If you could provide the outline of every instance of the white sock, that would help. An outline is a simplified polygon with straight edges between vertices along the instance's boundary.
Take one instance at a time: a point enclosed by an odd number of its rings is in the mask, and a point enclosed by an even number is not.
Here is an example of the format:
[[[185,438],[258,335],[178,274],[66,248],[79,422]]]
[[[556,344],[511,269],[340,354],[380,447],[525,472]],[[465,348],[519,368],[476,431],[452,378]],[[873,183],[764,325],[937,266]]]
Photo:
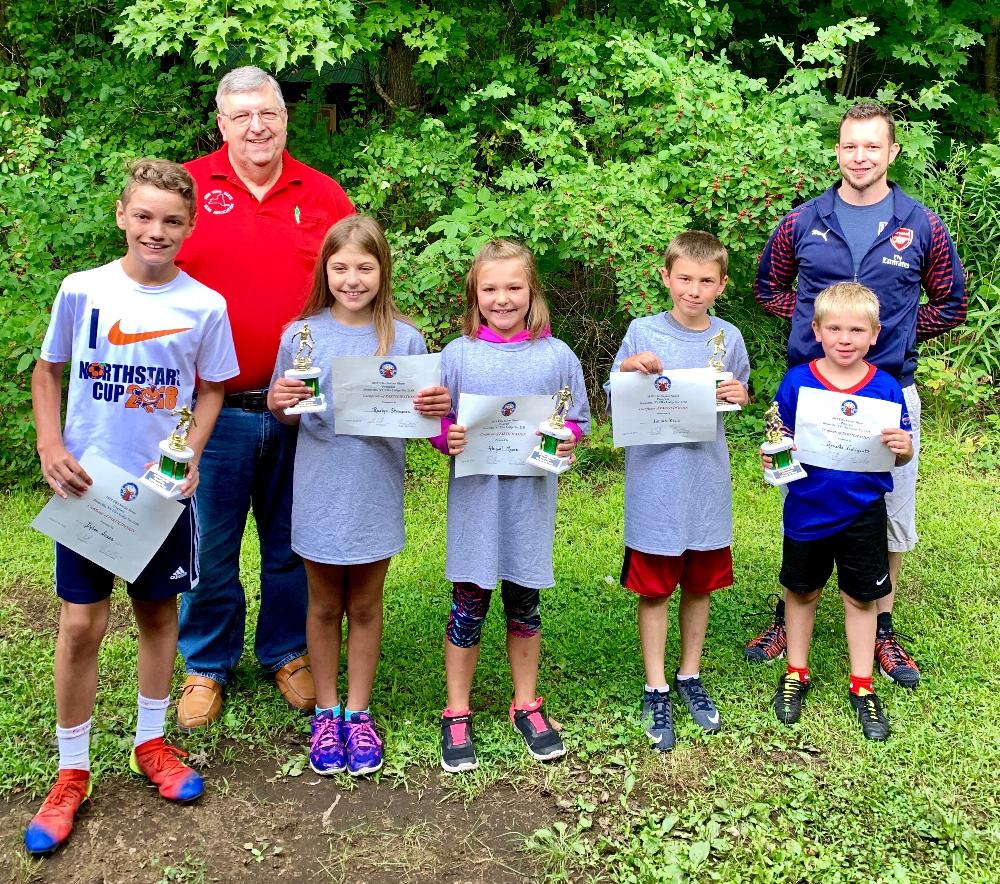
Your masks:
[[[651,686],[648,682],[645,686],[645,691],[650,692],[667,693],[670,689],[669,684],[665,684],[662,686]]]
[[[678,672],[676,676],[676,681],[685,681],[700,678],[700,671],[693,674],[687,675],[681,674]]]
[[[158,699],[145,698],[140,692],[138,696],[138,712],[136,732],[134,744],[137,746],[152,739],[163,737],[166,713],[170,703],[170,698]]]
[[[81,724],[70,728],[56,727],[59,758],[59,769],[73,769],[90,771],[89,744],[92,718]]]

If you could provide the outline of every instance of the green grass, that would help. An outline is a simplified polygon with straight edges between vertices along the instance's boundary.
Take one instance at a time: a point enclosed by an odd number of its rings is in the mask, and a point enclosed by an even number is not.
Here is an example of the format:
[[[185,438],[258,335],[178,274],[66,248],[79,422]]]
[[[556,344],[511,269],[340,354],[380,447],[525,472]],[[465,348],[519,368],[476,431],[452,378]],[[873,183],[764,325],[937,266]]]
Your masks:
[[[530,836],[526,848],[542,856],[552,879],[782,881],[996,881],[1000,875],[1000,698],[998,474],[972,471],[952,435],[927,428],[919,489],[920,546],[905,558],[896,616],[897,627],[917,637],[913,647],[924,677],[915,693],[878,683],[894,732],[885,745],[865,743],[846,703],[847,663],[841,602],[830,590],[820,604],[811,662],[815,684],[799,726],[778,726],[769,707],[778,669],[750,666],[742,661],[741,644],[761,624],[745,619],[775,587],[780,554],[779,493],[762,485],[752,447],[736,442],[733,449],[736,586],[715,596],[702,676],[723,712],[724,730],[713,739],[700,736],[685,713],[678,713],[678,747],[666,757],[649,751],[636,724],[642,676],[632,597],[617,585],[621,552],[622,476],[614,469],[575,472],[563,477],[555,552],[558,587],[543,593],[544,647],[540,688],[553,714],[564,723],[569,760],[549,767],[530,764],[505,718],[510,691],[500,610],[489,615],[473,700],[482,766],[478,772],[446,781],[455,797],[473,801],[504,779],[558,804],[551,824]],[[386,588],[386,631],[373,705],[387,732],[386,782],[402,785],[429,776],[437,762],[437,718],[445,697],[441,644],[451,590],[444,580],[445,460],[417,456],[407,490],[408,547],[392,564]],[[18,492],[0,498],[5,531],[0,541],[0,793],[41,794],[54,773],[54,713],[51,683],[54,612],[49,541],[26,527],[45,499],[38,493]],[[283,706],[248,654],[237,672],[221,724],[182,742],[218,760],[269,751],[278,767],[294,768],[306,743],[307,724]],[[117,775],[133,732],[135,647],[126,604],[115,602],[114,628],[105,643],[92,751],[97,774]],[[256,542],[248,535],[244,559],[246,586],[255,587]],[[678,659],[676,626],[671,623],[667,665]]]

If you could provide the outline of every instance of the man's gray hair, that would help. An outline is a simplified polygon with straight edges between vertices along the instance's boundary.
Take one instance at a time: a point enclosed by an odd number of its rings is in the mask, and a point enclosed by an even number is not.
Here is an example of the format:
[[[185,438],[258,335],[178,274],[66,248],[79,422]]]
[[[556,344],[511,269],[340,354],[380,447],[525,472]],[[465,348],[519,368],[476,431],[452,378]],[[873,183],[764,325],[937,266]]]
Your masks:
[[[229,94],[252,92],[269,85],[273,90],[281,110],[286,107],[278,81],[263,70],[255,66],[244,66],[232,70],[221,79],[218,85],[215,98],[217,109],[221,114],[223,98]]]

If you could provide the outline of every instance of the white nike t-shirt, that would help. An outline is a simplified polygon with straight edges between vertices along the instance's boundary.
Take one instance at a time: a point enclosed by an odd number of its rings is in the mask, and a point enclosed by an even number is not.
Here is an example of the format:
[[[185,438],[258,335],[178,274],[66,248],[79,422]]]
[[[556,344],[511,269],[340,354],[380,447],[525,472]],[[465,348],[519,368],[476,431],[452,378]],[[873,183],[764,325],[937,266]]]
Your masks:
[[[239,373],[224,297],[181,272],[170,283],[157,287],[143,286],[131,280],[118,261],[66,277],[59,289],[41,351],[41,359],[55,363],[69,362],[70,378],[63,444],[78,459],[87,448],[95,447],[106,459],[138,476],[146,463],[159,458],[158,444],[177,426],[172,410],[191,403],[196,375],[204,380],[221,382]]]

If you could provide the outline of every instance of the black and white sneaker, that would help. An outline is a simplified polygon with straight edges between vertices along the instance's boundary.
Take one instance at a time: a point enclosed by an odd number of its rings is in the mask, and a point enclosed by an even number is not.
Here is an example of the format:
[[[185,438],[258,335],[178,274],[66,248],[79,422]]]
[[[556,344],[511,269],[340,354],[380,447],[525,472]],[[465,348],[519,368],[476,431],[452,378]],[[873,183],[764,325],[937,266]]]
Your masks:
[[[869,692],[859,695],[849,691],[849,699],[852,707],[862,727],[863,733],[866,739],[874,741],[883,741],[888,738],[890,731],[889,724],[877,695],[873,692]]]
[[[509,713],[513,726],[521,735],[531,756],[536,760],[545,761],[561,757],[566,754],[565,746],[542,709],[543,700],[540,696],[526,709],[515,709],[512,702]]]
[[[678,695],[683,700],[695,722],[707,733],[711,734],[718,733],[721,728],[721,720],[718,710],[702,684],[700,677],[681,679],[675,674],[675,688]]]
[[[645,690],[643,695],[642,714],[642,725],[647,736],[651,741],[654,749],[665,752],[673,749],[675,745],[675,734],[672,713],[672,702],[669,688],[662,690]]]
[[[441,766],[446,773],[457,773],[474,770],[478,764],[473,738],[471,714],[467,713],[463,715],[453,716],[442,714],[441,721]]]

